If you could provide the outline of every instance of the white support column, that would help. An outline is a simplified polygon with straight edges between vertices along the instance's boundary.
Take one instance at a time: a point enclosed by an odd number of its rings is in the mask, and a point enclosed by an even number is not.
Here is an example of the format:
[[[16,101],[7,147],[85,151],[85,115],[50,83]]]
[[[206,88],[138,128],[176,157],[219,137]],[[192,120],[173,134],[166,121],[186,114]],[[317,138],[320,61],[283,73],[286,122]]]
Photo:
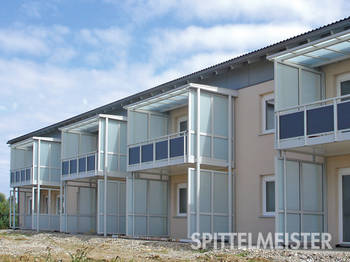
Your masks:
[[[16,227],[16,188],[15,186],[13,193],[13,229],[17,228]]]
[[[284,194],[283,198],[284,204],[284,237],[287,231],[287,196],[286,191],[287,185],[286,180],[287,176],[286,171],[287,171],[286,162],[286,153],[287,152],[283,151],[283,182]]]
[[[108,118],[106,118],[105,121],[105,139],[104,144],[105,142],[104,151],[104,235],[106,238],[107,234],[107,192],[108,184],[107,177],[108,153],[107,155],[108,149]]]
[[[228,98],[228,199],[228,207],[229,219],[228,224],[229,232],[232,232],[232,98],[230,95]]]
[[[67,200],[67,181],[65,181],[64,184],[64,205],[65,221],[65,232],[68,233],[68,217],[67,213],[68,215]]]
[[[9,225],[11,229],[12,227],[12,190],[10,190],[9,199]]]
[[[51,189],[48,189],[48,207],[47,205],[48,212],[49,226],[50,231],[51,229],[51,220],[52,216],[51,211]]]
[[[35,205],[35,188],[33,185],[32,190],[32,194],[31,209],[32,212],[31,213],[32,226],[32,230],[34,230],[34,221]]]
[[[37,155],[37,212],[36,216],[37,214],[36,220],[37,218],[37,232],[39,232],[40,228],[39,221],[40,223],[40,146],[41,142],[39,138],[38,140]]]
[[[196,153],[196,171],[197,181],[196,204],[197,202],[196,211],[196,232],[200,232],[200,225],[199,227],[200,219],[200,90],[201,89],[197,88],[197,126],[196,131],[197,135],[196,137],[197,143],[196,148],[197,146]]]
[[[60,187],[60,196],[59,211],[59,218],[60,228],[60,232],[62,232],[62,206],[63,200],[62,202],[63,191],[62,193],[63,189],[63,185],[62,178],[61,176]]]

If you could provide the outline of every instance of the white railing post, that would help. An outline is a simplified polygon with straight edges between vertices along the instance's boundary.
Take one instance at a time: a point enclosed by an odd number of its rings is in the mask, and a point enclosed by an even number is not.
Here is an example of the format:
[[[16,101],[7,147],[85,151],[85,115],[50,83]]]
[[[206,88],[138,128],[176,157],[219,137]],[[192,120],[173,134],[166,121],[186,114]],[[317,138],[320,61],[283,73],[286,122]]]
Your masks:
[[[338,119],[337,114],[338,116],[337,111],[337,101],[335,97],[333,101],[334,115],[334,140],[337,141],[338,139]]]
[[[306,106],[302,107],[304,108],[304,144],[307,145],[307,110]]]

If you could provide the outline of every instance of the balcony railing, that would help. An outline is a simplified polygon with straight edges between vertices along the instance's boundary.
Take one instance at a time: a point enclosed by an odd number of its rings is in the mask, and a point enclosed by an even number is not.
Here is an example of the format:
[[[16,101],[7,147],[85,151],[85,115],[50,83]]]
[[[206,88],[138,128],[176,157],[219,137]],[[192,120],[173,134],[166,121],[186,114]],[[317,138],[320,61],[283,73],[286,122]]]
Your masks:
[[[186,131],[177,133],[171,134],[153,139],[148,140],[140,143],[134,144],[128,146],[128,171],[131,166],[133,170],[141,168],[143,165],[149,167],[156,167],[158,163],[163,163],[160,165],[164,165],[171,164],[171,160],[179,160],[179,158],[181,162],[186,162],[187,152],[187,142],[188,132]]]
[[[13,185],[17,185],[32,184],[33,179],[32,178],[33,170],[32,166],[23,168],[17,169],[15,169],[10,171],[10,184]]]
[[[62,160],[62,177],[64,178],[70,176],[76,176],[90,174],[95,174],[97,170],[97,152],[92,152],[92,153],[80,155],[76,157]]]
[[[283,149],[308,145],[321,144],[333,142],[337,141],[350,140],[350,95],[346,95],[318,101],[298,106],[290,107],[276,112],[277,124],[276,145],[277,149]]]

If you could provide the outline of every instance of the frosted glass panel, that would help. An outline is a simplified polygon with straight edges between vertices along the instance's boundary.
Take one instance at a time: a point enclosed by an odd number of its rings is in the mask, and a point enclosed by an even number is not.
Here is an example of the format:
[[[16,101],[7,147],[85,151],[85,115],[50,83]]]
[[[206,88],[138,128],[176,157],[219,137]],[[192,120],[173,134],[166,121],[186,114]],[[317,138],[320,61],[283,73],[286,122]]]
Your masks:
[[[167,235],[167,219],[162,217],[150,217],[149,220],[149,235],[154,236],[163,236]]]
[[[105,136],[106,122],[104,118],[102,118],[98,121],[100,121],[99,136],[99,150],[100,150],[104,151],[105,149]]]
[[[211,232],[211,216],[207,215],[200,215],[200,223],[199,221],[200,228],[200,232]]]
[[[284,185],[283,164],[283,160],[276,160],[277,162],[276,181],[278,189],[276,197],[278,197],[278,208],[279,210],[283,210],[284,206]]]
[[[46,182],[50,181],[49,178],[50,180],[49,172],[49,168],[47,168],[41,167],[40,170],[40,180],[43,181],[48,181]]]
[[[134,212],[137,213],[146,213],[147,199],[147,181],[145,180],[134,180],[134,195],[135,199],[134,203],[135,207]]]
[[[191,118],[190,116],[191,122],[190,121],[191,129],[192,130],[196,130],[197,126],[197,94],[195,90],[191,90],[191,95],[190,104],[191,102],[190,110]]]
[[[62,142],[63,150],[63,154],[62,158],[69,158],[74,157],[78,154],[78,150],[79,146],[78,147],[79,139],[79,135],[70,133],[65,133],[64,131],[63,136],[63,144]]]
[[[211,110],[211,98],[210,94],[209,94],[202,92],[200,96],[200,131],[203,132],[208,133],[212,133],[211,122],[212,117]]]
[[[214,132],[212,132],[216,135],[224,136],[228,137],[228,98],[224,96],[214,95],[213,96],[213,104],[214,128]]]
[[[97,150],[97,136],[87,135],[81,135],[80,139],[80,143],[79,147],[80,151],[79,154],[84,154],[92,152]]]
[[[317,101],[321,99],[321,78],[320,74],[319,74],[304,70],[302,70],[301,79],[301,104]]]
[[[125,154],[126,154],[127,150],[127,126],[125,122],[122,122],[120,125],[120,153]]]
[[[278,110],[288,107],[294,106],[298,104],[298,98],[299,94],[298,87],[298,69],[293,67],[277,63],[277,67],[276,74],[278,76],[276,80],[277,80],[276,98],[277,98],[276,102],[276,106]]]
[[[201,154],[199,155],[206,157],[211,157],[211,139],[210,137],[201,135],[200,137],[200,141],[201,145],[200,144]]]
[[[213,227],[213,231],[219,233],[225,232],[223,233],[229,232],[228,223],[228,217],[226,216],[214,216]]]
[[[218,138],[214,137],[213,140],[213,151],[214,157],[215,159],[228,160],[228,139]]]
[[[323,216],[317,215],[308,215],[304,214],[303,217],[303,227],[302,232],[308,232],[306,233],[313,232],[322,232],[323,230]]]
[[[303,197],[303,209],[307,211],[322,211],[322,167],[319,165],[308,163],[302,163],[303,189],[302,187]]]
[[[50,143],[49,142],[41,141],[40,144],[40,166],[47,166],[51,165],[49,163],[50,147]]]
[[[154,138],[163,136],[167,134],[167,118],[162,116],[155,115],[151,115],[150,118],[150,138]]]
[[[286,161],[287,177],[286,176],[287,192],[287,209],[292,210],[299,210],[299,164],[298,162],[290,161]]]
[[[108,154],[107,166],[107,170],[110,171],[118,171],[118,155],[114,155]]]
[[[292,233],[296,232],[299,233],[300,231],[300,215],[296,214],[287,214],[287,232],[291,234]]]
[[[61,147],[59,143],[52,143],[51,146],[51,158],[50,162],[52,168],[53,167],[60,168],[61,162],[61,156],[60,158],[61,152]]]
[[[134,219],[135,223],[134,225],[134,229],[135,235],[143,236],[147,235],[146,227],[146,223],[147,221],[146,217],[142,216],[135,216]]]
[[[207,172],[203,171],[201,171],[200,176],[200,212],[210,212],[211,210],[211,174]]]
[[[133,122],[134,120],[134,129],[132,130],[134,133],[134,143],[136,143],[144,141],[147,139],[148,125],[148,119],[147,114],[136,112],[134,112],[133,117],[134,117]]]
[[[119,127],[119,123],[116,121],[108,119],[108,152],[111,152],[118,153],[118,148],[119,146],[118,141]]]
[[[226,174],[215,174],[214,172],[214,178],[213,176],[214,183],[213,188],[214,186],[213,199],[214,203],[213,204],[214,213],[227,213],[228,211],[228,175]]]
[[[189,185],[191,185],[191,187],[188,192],[189,192],[189,199],[188,197],[190,212],[195,212],[196,210],[196,192],[197,188],[196,184],[196,171],[194,170],[190,170],[189,177]]]
[[[126,156],[120,156],[120,171],[126,172],[126,164],[127,160]]]
[[[156,181],[149,181],[149,195],[150,199],[149,203],[150,203],[149,209],[149,213],[152,215],[166,215],[167,213],[167,184],[166,182]]]

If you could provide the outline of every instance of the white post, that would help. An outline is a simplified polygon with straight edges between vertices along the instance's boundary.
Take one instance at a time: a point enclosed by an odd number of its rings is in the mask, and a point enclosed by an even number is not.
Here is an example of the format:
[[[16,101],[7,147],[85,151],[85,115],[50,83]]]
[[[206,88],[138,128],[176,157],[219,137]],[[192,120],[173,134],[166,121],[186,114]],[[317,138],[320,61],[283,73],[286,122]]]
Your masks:
[[[38,139],[37,156],[37,212],[36,216],[37,214],[36,220],[37,218],[37,232],[39,232],[40,228],[39,221],[40,223],[40,139]]]
[[[32,231],[34,228],[34,221],[35,205],[35,188],[33,185],[32,190],[32,194],[31,209],[32,210],[31,214],[32,218],[31,216],[32,222]]]
[[[197,201],[196,212],[196,232],[200,232],[199,222],[200,224],[200,90],[201,89],[197,88],[197,126],[196,131],[197,135],[196,139],[197,143],[196,148],[197,146],[196,153],[196,168],[197,184],[197,188],[196,197]]]
[[[16,227],[16,188],[14,188],[13,195],[13,229],[17,228]]]
[[[337,100],[335,99],[333,100],[334,116],[334,140],[337,141],[338,139],[338,121],[337,106]]]
[[[232,232],[232,98],[230,95],[228,98],[228,199],[228,207],[229,219],[228,224],[229,232]]]
[[[12,228],[12,190],[10,190],[9,199],[9,227]]]
[[[62,202],[63,204],[62,198],[63,194],[62,190],[63,191],[62,177],[61,175],[60,188],[60,196],[59,211],[59,218],[60,228],[60,232],[62,232]]]
[[[51,189],[48,189],[48,207],[47,205],[48,212],[49,226],[50,231],[51,229]]]
[[[67,181],[63,182],[65,183],[64,186],[64,205],[65,221],[65,231],[67,234],[68,230],[68,217],[67,213],[68,215],[67,199]]]
[[[104,235],[106,238],[107,234],[107,181],[107,167],[108,161],[107,163],[108,157],[108,153],[107,155],[108,149],[108,118],[105,118],[105,139],[104,144],[105,142],[104,153]]]

